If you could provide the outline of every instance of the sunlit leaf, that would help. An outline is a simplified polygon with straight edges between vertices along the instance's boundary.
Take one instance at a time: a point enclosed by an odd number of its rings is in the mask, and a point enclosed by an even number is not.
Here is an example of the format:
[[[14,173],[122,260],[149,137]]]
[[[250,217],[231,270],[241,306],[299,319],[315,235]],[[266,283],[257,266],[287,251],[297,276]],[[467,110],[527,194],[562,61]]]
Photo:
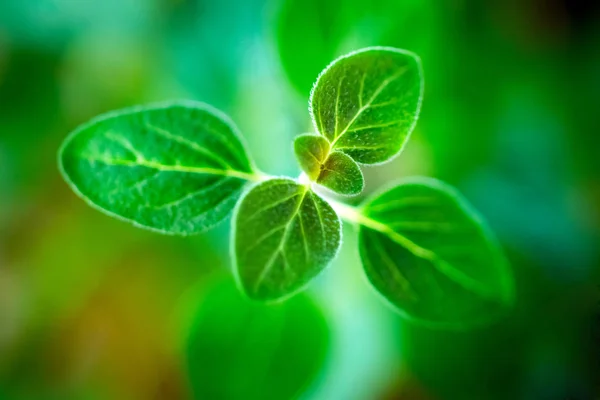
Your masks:
[[[186,348],[188,371],[194,399],[263,400],[293,399],[298,397],[314,379],[324,362],[329,342],[329,334],[325,319],[317,305],[305,295],[300,295],[282,304],[265,306],[245,300],[233,285],[221,284],[210,290],[196,313]]]
[[[320,135],[304,134],[296,137],[294,141],[294,151],[299,164],[310,180],[316,181],[321,173],[322,167],[329,155],[330,145],[327,139]]]
[[[66,139],[59,153],[59,163],[62,174],[73,190],[91,205],[112,216],[124,219],[138,226],[164,233],[185,235],[204,231],[227,217],[234,207],[247,181],[257,179],[235,126],[225,115],[207,105],[191,102],[178,102],[161,105],[133,108],[104,115],[79,128]]]
[[[364,186],[364,179],[359,166],[351,157],[346,154],[339,151],[333,151],[323,165],[320,175],[317,180],[318,183],[328,188],[337,193],[348,195],[355,195],[360,193]]]
[[[339,151],[330,152],[330,145],[325,137],[317,135],[305,134],[297,137],[294,142],[294,148],[296,156],[300,165],[303,170],[311,180],[324,186],[335,192],[346,195],[352,195],[359,194],[362,190],[364,186],[364,179],[359,166],[347,155]]]
[[[284,298],[299,290],[324,269],[335,256],[340,245],[341,238],[339,218],[330,205],[305,186],[290,179],[273,179],[261,183],[251,189],[241,200],[235,219],[233,247],[240,286],[250,298],[266,301]]]
[[[364,206],[359,235],[359,250],[368,279],[379,292],[405,316],[433,325],[456,327],[465,327],[494,320],[507,311],[513,301],[513,282],[511,272],[503,253],[485,224],[461,195],[454,189],[436,180],[427,178],[412,178],[372,199]]]
[[[313,121],[318,132],[327,138],[331,144],[331,151],[339,150],[347,154],[359,163],[372,164],[384,162],[400,152],[415,125],[420,109],[423,90],[423,77],[420,59],[413,53],[398,49],[379,47],[373,47],[351,53],[336,60],[324,70],[318,79],[311,95],[310,103]]]

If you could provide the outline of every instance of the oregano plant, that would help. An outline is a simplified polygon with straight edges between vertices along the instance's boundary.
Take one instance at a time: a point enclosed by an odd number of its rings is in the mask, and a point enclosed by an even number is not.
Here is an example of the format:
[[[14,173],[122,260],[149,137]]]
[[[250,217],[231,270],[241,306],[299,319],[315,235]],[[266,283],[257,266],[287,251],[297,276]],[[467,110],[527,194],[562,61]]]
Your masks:
[[[408,51],[384,47],[370,47],[338,58],[319,75],[310,96],[310,112],[316,133],[298,135],[293,149],[303,173],[299,179],[269,176],[257,170],[234,123],[221,112],[205,104],[187,101],[137,107],[103,115],[76,129],[64,142],[59,153],[59,167],[70,187],[93,207],[137,226],[165,234],[188,235],[206,231],[232,214],[231,252],[235,275],[241,291],[251,299],[266,302],[280,301],[301,290],[334,260],[342,242],[341,219],[357,226],[360,258],[368,281],[403,317],[437,327],[468,327],[496,319],[513,304],[513,280],[505,256],[483,220],[454,188],[432,178],[408,178],[370,198],[358,208],[333,200],[319,186],[348,197],[363,192],[364,181],[360,166],[385,163],[400,153],[416,124],[423,96],[423,73],[419,57]]]

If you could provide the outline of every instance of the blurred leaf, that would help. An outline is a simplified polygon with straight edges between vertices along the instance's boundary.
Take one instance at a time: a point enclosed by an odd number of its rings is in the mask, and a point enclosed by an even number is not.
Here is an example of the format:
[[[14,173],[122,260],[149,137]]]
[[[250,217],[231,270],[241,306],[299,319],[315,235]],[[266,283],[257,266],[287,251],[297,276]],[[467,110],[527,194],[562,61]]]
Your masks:
[[[59,89],[56,79],[60,66],[60,58],[57,54],[7,47],[4,76],[0,76],[0,145],[3,149],[2,171],[3,179],[13,182],[15,193],[32,182],[38,183],[48,178],[46,173],[53,170],[46,168],[46,161],[55,161],[55,149],[50,147],[50,143],[55,147],[54,138],[54,130],[61,120]],[[4,192],[0,197],[8,194]]]
[[[400,356],[405,364],[436,399],[487,400],[500,400],[524,398],[529,395],[536,399],[540,397],[528,390],[524,391],[523,379],[529,382],[526,351],[536,340],[533,332],[540,328],[540,321],[545,318],[534,314],[533,319],[528,326],[519,326],[510,320],[466,332],[429,329],[415,324],[404,325],[402,335],[402,350]],[[542,323],[543,329],[549,328]],[[557,398],[551,396],[542,398]]]
[[[262,306],[243,299],[233,285],[221,284],[211,289],[202,303],[196,315],[186,348],[186,355],[191,385],[195,399],[235,400],[276,400],[296,398],[312,381],[323,366],[328,346],[329,334],[325,319],[315,304],[305,295],[300,295],[289,301],[275,306]]]
[[[333,0],[325,2],[314,0],[284,0],[277,16],[276,31],[277,47],[283,67],[292,85],[304,96],[308,94],[316,76],[332,60],[343,53],[362,47],[378,45],[391,46],[409,49],[420,54],[429,53],[433,35],[437,31],[436,18],[440,10],[439,3],[428,0],[380,0],[376,2],[367,2],[356,0]]]
[[[91,205],[109,215],[127,220],[138,226],[164,233],[185,235],[205,231],[227,217],[233,208],[247,180],[255,179],[253,168],[236,128],[225,115],[201,103],[181,102],[155,106],[133,108],[104,115],[79,128],[66,139],[60,152],[60,168],[65,178],[74,191]]]
[[[377,47],[364,49],[351,53],[336,60],[322,72],[315,85],[310,101],[312,115],[316,130],[328,139],[331,144],[331,150],[340,150],[352,157],[357,162],[367,164],[381,163],[396,155],[403,147],[415,125],[420,109],[423,91],[423,75],[420,59],[413,53],[398,49]]]
[[[244,292],[252,299],[267,301],[280,299],[288,296],[301,289],[327,266],[335,256],[341,244],[341,225],[338,217],[329,204],[319,197],[307,186],[302,185],[290,179],[272,179],[253,187],[241,201],[235,218],[233,247],[239,282]]]
[[[304,134],[297,137],[294,142],[294,148],[296,157],[302,169],[312,181],[316,182],[340,194],[351,195],[359,194],[362,190],[364,186],[364,179],[361,171],[358,165],[347,155],[341,152],[337,151],[330,154],[330,146],[328,140],[321,136],[310,134]]]
[[[338,46],[352,25],[354,12],[352,8],[342,8],[344,1],[340,0],[323,1],[317,0],[285,0],[277,22],[277,30],[278,48],[282,63],[293,85],[304,95],[308,95],[310,88],[319,72],[335,57]],[[351,13],[346,19],[347,11]]]
[[[359,250],[368,279],[378,291],[406,317],[434,326],[463,328],[492,321],[504,314],[514,301],[512,276],[503,253],[484,223],[462,196],[452,188],[436,180],[425,178],[411,178],[369,201],[364,208],[364,219],[360,228]]]

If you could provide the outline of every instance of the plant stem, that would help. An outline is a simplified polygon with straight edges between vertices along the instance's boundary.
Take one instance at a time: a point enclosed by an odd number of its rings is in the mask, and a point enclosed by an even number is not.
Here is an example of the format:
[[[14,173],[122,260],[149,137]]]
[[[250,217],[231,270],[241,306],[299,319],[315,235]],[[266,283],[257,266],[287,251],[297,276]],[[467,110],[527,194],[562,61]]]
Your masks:
[[[303,172],[298,176],[297,180],[300,184],[307,185],[311,185],[312,183],[309,177]]]
[[[331,206],[342,219],[353,224],[361,224],[376,230],[381,231],[386,230],[386,226],[362,214],[360,208],[351,206],[340,202],[332,198],[322,191],[317,189],[316,193],[331,205]],[[313,183],[303,171],[296,180],[299,184],[307,186],[314,190]],[[274,177],[259,171],[260,180],[266,180]]]
[[[395,234],[388,226],[365,215],[359,207],[354,207],[337,201],[321,194],[343,220],[354,224],[363,225],[379,232],[392,235]]]
[[[375,222],[368,218],[363,215],[360,208],[351,206],[337,201],[326,196],[321,193],[320,195],[325,198],[325,199],[342,219],[346,221],[354,224],[371,225],[370,221],[371,222]]]

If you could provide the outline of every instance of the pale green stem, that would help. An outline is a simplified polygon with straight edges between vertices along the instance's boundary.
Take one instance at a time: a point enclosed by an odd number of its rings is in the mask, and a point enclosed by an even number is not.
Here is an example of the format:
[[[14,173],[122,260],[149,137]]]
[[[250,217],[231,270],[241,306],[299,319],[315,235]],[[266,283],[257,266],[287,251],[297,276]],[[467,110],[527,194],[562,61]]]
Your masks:
[[[361,225],[387,235],[395,241],[405,247],[408,248],[416,255],[423,258],[431,259],[435,257],[429,250],[422,248],[403,236],[396,232],[387,225],[382,223],[367,216],[362,212],[360,208],[353,207],[328,198],[327,200],[340,217],[346,221],[355,224]]]
[[[353,224],[360,224],[382,232],[389,230],[387,226],[365,216],[359,208],[348,205],[335,200],[322,191],[318,191],[318,195],[328,202],[331,206],[342,219]],[[296,180],[298,183],[312,188],[313,183],[303,171]],[[274,177],[259,171],[257,174],[259,181],[270,179]]]
[[[348,205],[326,197],[326,200],[341,218],[351,223],[360,224],[363,217],[359,209],[355,207]]]
[[[256,169],[251,179],[247,179],[250,181],[259,183],[273,178],[275,177],[264,172],[257,169]]]
[[[397,242],[413,249],[415,254],[422,256],[426,250],[419,249],[415,250],[417,246],[406,238],[395,232],[387,225],[382,223],[367,216],[363,212],[360,207],[353,207],[324,196],[325,198],[340,217],[344,220],[351,223],[364,226],[387,235],[394,238]]]
[[[310,179],[306,174],[307,173],[302,172],[297,179],[298,182],[303,185],[311,185],[312,183]]]
[[[326,199],[339,216],[344,220],[351,223],[365,226],[374,230],[384,233],[391,231],[389,227],[363,214],[361,208],[348,205],[329,198]]]

